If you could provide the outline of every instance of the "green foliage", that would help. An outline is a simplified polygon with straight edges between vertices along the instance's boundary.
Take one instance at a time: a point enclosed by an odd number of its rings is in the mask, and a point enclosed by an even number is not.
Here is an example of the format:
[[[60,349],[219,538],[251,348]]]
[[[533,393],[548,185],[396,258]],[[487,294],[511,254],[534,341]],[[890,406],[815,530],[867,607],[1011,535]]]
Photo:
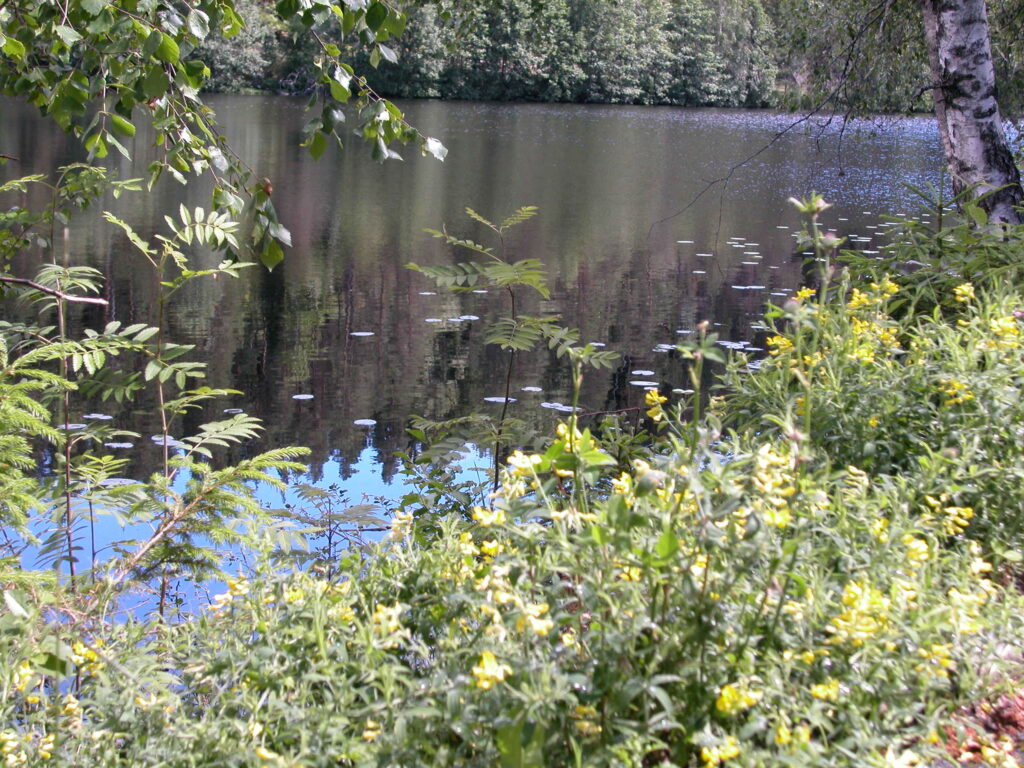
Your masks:
[[[246,27],[232,0],[199,0],[183,8],[167,0],[72,0],[58,5],[47,0],[15,0],[0,10],[0,92],[33,104],[82,142],[91,159],[106,157],[111,147],[129,158],[129,148],[120,140],[135,137],[135,119],[147,120],[155,132],[159,156],[148,168],[150,186],[166,173],[184,184],[188,176],[208,173],[213,181],[212,209],[217,213],[241,217],[247,236],[234,243],[224,240],[215,245],[258,256],[269,268],[279,262],[290,239],[270,199],[272,185],[234,155],[200,94],[212,72],[197,54],[209,39],[233,39]],[[403,3],[380,3],[283,0],[270,8],[249,1],[238,8],[255,16],[251,42],[268,40],[267,26],[292,27],[316,43],[309,62],[318,91],[308,105],[319,113],[307,123],[304,145],[318,157],[332,140],[341,143],[342,105],[352,102],[358,111],[358,133],[372,144],[374,156],[381,161],[398,156],[390,145],[414,143],[425,153],[443,159],[445,150],[439,141],[420,134],[393,104],[377,95],[342,57],[343,47],[367,47],[371,66],[396,57],[387,43],[404,29],[408,10],[423,4],[444,6],[443,0],[419,0]],[[260,64],[258,51],[234,60],[242,72]],[[251,54],[257,57],[256,64],[243,60]]]
[[[825,202],[815,195],[799,204],[810,225],[808,240],[824,260],[819,294],[809,290],[770,314],[772,353],[757,367],[739,355],[728,364],[728,395],[700,411],[701,364],[720,351],[706,328],[679,352],[691,362],[694,401],[672,405],[654,389],[645,397],[659,433],[642,445],[610,425],[589,430],[576,415],[504,460],[495,491],[460,478],[447,461],[466,454],[466,432],[507,441],[510,430],[474,417],[456,425],[418,421],[412,434],[429,448],[405,466],[414,483],[385,526],[373,505],[349,506],[342,490],[298,486],[290,517],[299,531],[260,508],[250,483],[285,487],[280,473],[298,470],[296,449],[275,450],[220,469],[204,453],[251,438],[256,425],[247,416],[208,423],[150,481],[107,492],[94,487],[118,468],[108,456],[76,462],[72,494],[124,519],[152,524],[153,536],[118,543],[118,557],[97,567],[98,585],[76,594],[5,559],[0,622],[2,749],[20,765],[303,765],[608,766],[908,765],[942,759],[947,740],[959,753],[970,738],[995,762],[1012,747],[961,721],[964,704],[995,696],[1020,675],[1021,595],[1012,587],[1022,535],[1024,472],[1018,451],[1024,331],[1018,310],[1024,298],[1006,286],[956,285],[947,301],[924,303],[907,294],[941,291],[929,277],[835,279],[831,269],[838,245],[815,225]],[[30,453],[20,430],[61,441],[37,395],[77,384],[45,365],[86,351],[73,341],[42,342],[26,330],[4,325],[0,383],[0,455],[22,465]],[[217,545],[243,546],[247,564],[201,612],[178,619],[107,619],[110,597],[134,582],[215,573]],[[159,356],[150,327],[114,324],[84,341]],[[578,388],[583,366],[601,355],[563,328],[546,340],[568,358]],[[190,408],[212,389],[166,399],[168,410]],[[57,534],[40,543],[50,557],[63,557],[67,541]],[[320,537],[312,554],[297,551],[300,530]],[[387,532],[380,542],[366,540],[368,527]],[[1,463],[3,480],[26,476]]]

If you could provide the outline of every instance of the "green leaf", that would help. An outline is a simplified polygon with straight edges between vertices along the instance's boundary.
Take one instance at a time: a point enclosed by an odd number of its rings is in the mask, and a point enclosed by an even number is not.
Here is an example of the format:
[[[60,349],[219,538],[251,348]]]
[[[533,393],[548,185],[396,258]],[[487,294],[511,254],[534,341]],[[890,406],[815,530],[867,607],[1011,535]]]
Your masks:
[[[260,262],[269,270],[271,270],[284,259],[284,253],[282,247],[278,242],[271,240],[264,248],[260,255]]]
[[[66,45],[71,46],[82,39],[82,35],[71,27],[64,25],[58,25],[53,29],[56,34]]]
[[[343,103],[347,103],[351,95],[349,89],[337,81],[332,80],[329,85],[331,96],[337,101]]]
[[[111,114],[110,117],[112,124],[113,130],[120,135],[128,137],[134,137],[136,132],[135,126],[129,121],[117,114]]]
[[[374,2],[366,12],[365,17],[365,21],[368,27],[376,33],[381,27],[388,15],[388,8],[382,3],[378,2]]]
[[[312,135],[309,141],[308,150],[311,156],[315,159],[319,159],[327,147],[327,140],[324,134],[318,131]]]
[[[206,38],[209,34],[210,29],[209,24],[209,16],[201,10],[193,9],[189,14],[186,20],[186,24],[191,34],[201,39]]]
[[[159,98],[166,94],[170,86],[170,81],[165,72],[161,69],[152,69],[142,83],[143,94],[148,98],[153,99]]]
[[[80,5],[83,10],[91,16],[95,17],[107,6],[107,0],[81,0]]]
[[[153,54],[159,61],[170,63],[177,63],[180,58],[180,50],[176,41],[168,35],[161,33],[160,42]]]
[[[670,530],[664,530],[658,540],[656,546],[656,554],[660,560],[667,561],[673,557],[679,550],[679,541],[675,534]]]
[[[424,141],[422,147],[424,154],[430,154],[438,160],[444,161],[448,151],[442,142],[435,138],[427,137]]]
[[[6,37],[2,45],[2,50],[11,57],[24,58],[26,51],[25,46],[19,41],[10,37]]]

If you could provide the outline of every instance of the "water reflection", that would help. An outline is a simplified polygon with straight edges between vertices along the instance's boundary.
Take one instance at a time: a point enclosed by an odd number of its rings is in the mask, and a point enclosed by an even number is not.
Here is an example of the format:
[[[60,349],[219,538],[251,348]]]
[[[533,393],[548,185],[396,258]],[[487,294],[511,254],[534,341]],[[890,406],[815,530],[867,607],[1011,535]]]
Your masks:
[[[183,417],[173,430],[179,436],[224,413],[244,412],[264,419],[268,430],[259,448],[299,443],[313,448],[313,476],[321,475],[325,462],[338,462],[340,477],[350,478],[367,450],[385,481],[396,472],[395,451],[411,447],[404,429],[413,413],[437,419],[503,407],[506,354],[481,342],[486,325],[508,311],[507,298],[496,291],[447,296],[403,264],[465,261],[422,231],[446,223],[453,232],[487,243],[487,232],[463,215],[466,205],[497,219],[524,205],[539,205],[541,215],[510,233],[507,258],[542,258],[551,273],[551,300],[522,294],[521,312],[558,314],[587,340],[624,353],[620,370],[589,375],[580,404],[586,412],[641,406],[644,390],[630,381],[665,382],[682,389],[689,380],[673,345],[706,318],[725,341],[757,343],[756,327],[766,299],[780,300],[801,284],[800,259],[794,257],[797,221],[785,198],[817,190],[841,204],[827,213],[825,222],[870,251],[879,247],[878,214],[910,212],[902,182],[936,183],[942,155],[931,120],[918,118],[849,127],[839,156],[835,129],[818,135],[798,127],[777,138],[794,118],[767,112],[561,105],[512,105],[422,102],[405,104],[411,120],[426,132],[443,138],[451,151],[443,164],[406,150],[406,162],[377,167],[355,138],[344,153],[331,150],[315,163],[298,147],[303,103],[283,97],[216,97],[212,102],[240,154],[273,183],[281,218],[292,230],[294,247],[274,273],[251,268],[238,280],[201,281],[177,296],[170,317],[170,338],[196,345],[196,356],[209,363],[208,382],[245,393]],[[96,328],[114,318],[126,323],[150,321],[156,286],[119,233],[92,212],[73,231],[72,256],[107,272],[109,307],[88,307],[79,322]],[[569,374],[563,361],[545,351],[518,356],[508,413],[545,429],[570,406]],[[2,170],[6,177],[50,168],[74,156],[74,144],[23,109],[5,102],[1,151],[23,158]],[[203,184],[181,187],[166,179],[152,193],[104,203],[147,235],[160,230],[162,214],[181,203],[204,204]],[[114,426],[152,435],[158,424],[151,402],[144,399],[115,415]],[[132,450],[134,475],[148,471],[160,448],[140,439]],[[155,155],[143,130],[132,147],[141,170]],[[117,172],[130,176],[133,167],[114,157]],[[200,265],[216,263],[210,254],[195,254]]]

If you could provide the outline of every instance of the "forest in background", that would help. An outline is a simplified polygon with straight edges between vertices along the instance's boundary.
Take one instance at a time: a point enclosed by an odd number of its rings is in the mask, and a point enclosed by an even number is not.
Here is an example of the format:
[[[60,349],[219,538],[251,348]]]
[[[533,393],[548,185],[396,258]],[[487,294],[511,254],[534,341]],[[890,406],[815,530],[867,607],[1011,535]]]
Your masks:
[[[929,111],[928,61],[915,3],[822,4],[819,0],[567,0],[487,0],[461,25],[450,24],[435,5],[423,7],[412,13],[406,30],[371,61],[371,49],[352,50],[352,60],[374,90],[386,97],[697,106],[808,108],[826,100],[835,108],[887,112]],[[314,89],[318,74],[310,64],[319,43],[304,30],[293,30],[276,19],[272,0],[241,0],[237,6],[247,25],[238,37],[208,39],[201,53],[213,72],[208,89],[227,92],[256,90],[303,94]],[[1004,114],[1019,115],[1023,89],[1018,42],[1023,38],[1024,10],[1010,0],[995,0],[989,9]],[[873,12],[881,23],[867,27]]]

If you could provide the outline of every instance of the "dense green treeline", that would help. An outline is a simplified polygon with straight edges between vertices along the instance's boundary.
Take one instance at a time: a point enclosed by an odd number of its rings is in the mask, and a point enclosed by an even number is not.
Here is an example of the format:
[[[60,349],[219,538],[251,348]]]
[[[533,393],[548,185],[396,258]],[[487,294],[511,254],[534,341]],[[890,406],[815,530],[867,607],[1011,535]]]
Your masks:
[[[772,22],[762,0],[643,0],[627,3],[610,0],[555,0],[539,3],[528,0],[503,0],[480,7],[471,22],[458,29],[442,21],[435,6],[418,9],[393,47],[398,61],[382,61],[378,68],[367,67],[368,51],[356,56],[357,71],[369,71],[369,84],[382,95],[401,97],[734,106],[762,106],[772,102],[777,80]],[[210,42],[203,54],[213,73],[212,88],[221,90],[268,89],[295,92],[307,90],[314,83],[312,70],[301,65],[315,41],[274,25],[263,0],[244,0],[238,5],[249,26],[237,38]]]

